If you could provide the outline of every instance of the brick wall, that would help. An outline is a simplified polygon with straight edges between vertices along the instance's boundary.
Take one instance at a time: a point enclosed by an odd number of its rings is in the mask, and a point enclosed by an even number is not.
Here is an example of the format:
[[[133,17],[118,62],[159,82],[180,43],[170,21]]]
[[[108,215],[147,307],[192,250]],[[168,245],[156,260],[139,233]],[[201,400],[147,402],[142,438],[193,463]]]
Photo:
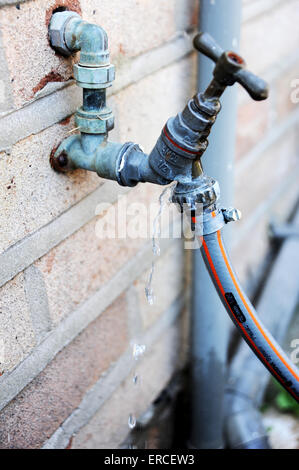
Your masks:
[[[117,79],[108,93],[116,124],[110,140],[139,142],[147,152],[153,146],[167,118],[180,110],[195,90],[196,57],[191,51],[191,36],[195,27],[197,2],[192,0],[80,0],[40,0],[20,2],[0,0],[0,175],[1,225],[0,248],[0,448],[57,448],[118,447],[128,435],[128,414],[141,415],[186,360],[188,324],[186,302],[184,250],[180,241],[163,239],[155,270],[155,304],[149,307],[143,293],[153,258],[150,239],[119,239],[101,240],[95,236],[96,225],[102,221],[103,213],[96,213],[97,205],[103,202],[116,204],[118,197],[147,204],[157,199],[162,189],[148,184],[129,190],[84,171],[63,175],[52,172],[48,160],[51,149],[74,128],[73,114],[81,101],[81,92],[72,81],[72,59],[59,57],[48,44],[47,26],[53,10],[61,6],[71,6],[87,20],[101,24],[108,33],[112,62],[117,66]],[[270,100],[262,104],[254,104],[240,91],[236,171],[236,205],[243,211],[244,219],[234,227],[235,239],[232,255],[241,278],[251,288],[260,277],[269,248],[267,233],[269,217],[287,218],[296,203],[298,166],[296,162],[298,110],[290,99],[292,79],[299,78],[298,31],[299,1],[244,0],[241,52],[247,60],[249,67],[269,80],[271,87]],[[132,356],[132,343],[146,344],[146,352],[136,363]],[[131,381],[135,372],[140,379],[137,386]]]
[[[292,213],[298,198],[298,162],[299,148],[298,130],[299,106],[292,98],[294,94],[294,80],[299,78],[299,56],[298,52],[299,34],[297,25],[299,18],[299,2],[295,0],[280,1],[254,0],[244,0],[243,5],[243,22],[241,32],[241,52],[251,70],[259,74],[269,82],[270,92],[267,102],[255,103],[240,88],[239,97],[236,168],[236,190],[235,203],[242,211],[243,219],[233,227],[234,235],[234,248],[232,254],[233,261],[239,276],[250,294],[254,291],[262,275],[269,250],[269,240],[268,227],[271,220],[282,222],[286,221]]]

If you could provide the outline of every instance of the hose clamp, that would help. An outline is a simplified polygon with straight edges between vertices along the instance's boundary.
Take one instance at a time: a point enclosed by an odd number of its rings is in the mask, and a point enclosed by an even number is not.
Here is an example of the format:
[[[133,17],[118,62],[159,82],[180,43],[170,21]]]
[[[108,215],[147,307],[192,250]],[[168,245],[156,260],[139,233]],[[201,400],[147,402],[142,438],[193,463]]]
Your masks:
[[[207,235],[214,233],[220,230],[225,226],[225,222],[224,218],[223,213],[219,208],[217,208],[213,211],[205,211],[203,212],[202,229],[202,233],[204,236]]]

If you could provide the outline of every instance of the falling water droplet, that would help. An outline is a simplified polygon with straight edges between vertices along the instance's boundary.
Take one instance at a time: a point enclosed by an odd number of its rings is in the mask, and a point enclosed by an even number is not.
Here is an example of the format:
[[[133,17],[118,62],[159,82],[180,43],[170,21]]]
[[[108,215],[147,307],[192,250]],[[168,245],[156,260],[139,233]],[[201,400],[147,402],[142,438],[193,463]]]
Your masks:
[[[152,285],[153,277],[155,266],[154,262],[152,262],[150,273],[148,279],[147,285],[145,287],[145,292],[146,298],[149,304],[152,305],[154,304],[155,300],[155,298]]]
[[[149,305],[153,306],[155,302],[155,298],[152,288],[145,288],[145,292],[147,301]]]
[[[160,247],[157,242],[156,239],[153,243],[153,245],[152,250],[154,255],[156,256],[160,256]]]
[[[170,198],[168,194],[169,193],[173,194],[172,193],[173,189],[173,185],[171,185],[163,190],[159,197],[159,209],[153,223],[152,249],[154,255],[159,256],[160,254],[160,248],[159,243],[157,239],[160,237],[161,233],[161,217],[164,207],[166,203],[170,203]]]
[[[138,449],[138,447],[136,445],[130,444],[128,445],[128,449],[133,450],[134,449]]]
[[[128,420],[128,425],[130,429],[134,429],[136,425],[136,417],[132,414],[130,414]]]
[[[138,380],[138,376],[136,373],[133,378],[133,383],[136,384],[137,384]]]
[[[135,360],[138,360],[140,356],[142,356],[144,354],[146,347],[144,344],[134,344],[133,347],[133,356]]]

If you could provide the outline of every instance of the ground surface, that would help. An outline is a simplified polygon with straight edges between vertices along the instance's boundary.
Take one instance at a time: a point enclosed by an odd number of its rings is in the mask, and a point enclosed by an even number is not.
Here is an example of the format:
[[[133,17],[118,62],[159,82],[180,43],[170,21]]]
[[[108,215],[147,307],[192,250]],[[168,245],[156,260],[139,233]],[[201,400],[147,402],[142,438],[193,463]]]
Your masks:
[[[266,428],[268,429],[269,437],[272,448],[277,449],[299,449],[299,419],[290,414],[282,413],[273,408],[269,408],[263,415],[263,421]]]

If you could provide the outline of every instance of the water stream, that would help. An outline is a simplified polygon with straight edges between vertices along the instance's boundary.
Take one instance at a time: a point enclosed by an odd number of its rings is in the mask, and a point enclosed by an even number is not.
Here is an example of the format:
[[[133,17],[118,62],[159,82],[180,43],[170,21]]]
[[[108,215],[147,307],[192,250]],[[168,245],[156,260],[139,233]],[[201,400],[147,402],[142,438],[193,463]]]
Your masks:
[[[154,219],[153,226],[152,245],[153,259],[149,275],[146,283],[145,290],[146,299],[150,305],[154,305],[155,299],[153,288],[153,281],[155,266],[155,261],[156,257],[160,256],[160,248],[159,239],[161,235],[161,219],[162,213],[166,205],[170,204],[173,191],[177,183],[173,183],[172,185],[166,187],[159,196],[159,209],[157,214]],[[136,371],[137,362],[145,352],[146,349],[146,345],[137,343],[132,343],[132,355],[134,362],[132,382],[134,386],[140,386],[140,378]],[[133,413],[130,413],[128,419],[128,426],[131,431],[136,427],[137,419]]]
[[[161,233],[161,223],[162,213],[164,209],[167,205],[171,203],[171,197],[174,189],[176,185],[176,182],[165,188],[162,192],[159,197],[159,209],[153,223],[152,248],[152,250],[154,257],[152,262],[150,271],[147,282],[145,288],[145,292],[146,298],[149,304],[152,305],[155,303],[155,298],[153,290],[153,279],[155,268],[155,261],[156,257],[160,256],[160,247],[159,240]]]
[[[147,347],[143,344],[133,343],[132,346],[132,355],[135,362],[133,369],[133,376],[132,381],[134,385],[134,386],[138,386],[140,382],[139,378],[136,371],[136,363],[145,352],[146,348]],[[128,425],[131,431],[135,428],[137,423],[137,419],[135,415],[131,413],[130,412],[128,419]]]

